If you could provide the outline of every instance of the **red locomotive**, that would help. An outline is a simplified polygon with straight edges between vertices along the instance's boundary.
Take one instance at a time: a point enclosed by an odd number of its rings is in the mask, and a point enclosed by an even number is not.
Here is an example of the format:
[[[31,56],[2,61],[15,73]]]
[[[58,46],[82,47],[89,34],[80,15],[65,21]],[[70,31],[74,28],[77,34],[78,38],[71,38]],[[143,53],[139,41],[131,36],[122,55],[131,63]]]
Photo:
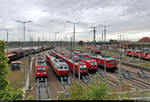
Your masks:
[[[72,60],[65,57],[59,54],[52,50],[50,52],[54,55],[60,58],[65,61],[68,65],[71,71],[73,71],[74,65],[75,62],[75,73],[77,76],[79,72],[79,62],[76,62],[72,61]],[[85,62],[80,62],[80,75],[82,76],[84,76],[88,75],[88,70]]]
[[[48,72],[47,65],[44,60],[45,59],[40,60],[42,59],[37,59],[35,63],[35,78],[41,80],[45,80],[43,79],[48,78]]]
[[[140,50],[135,50],[133,54],[134,57],[140,57],[140,54],[142,54],[142,51]]]
[[[47,54],[46,57],[46,58],[48,62],[52,67],[54,71],[59,78],[62,78],[67,80],[69,76],[69,68],[67,64],[62,60],[60,58],[56,58]]]
[[[134,51],[132,50],[127,50],[126,53],[127,56],[132,56]]]
[[[146,52],[143,52],[141,59],[142,58],[148,60],[150,60],[150,53]]]
[[[96,71],[98,67],[96,60],[86,57],[84,57],[80,58],[81,63],[82,62],[85,62],[89,72],[96,72]]]
[[[150,60],[150,53],[148,52],[143,52],[140,50],[133,50],[135,51],[131,50],[127,50],[126,53],[127,56],[131,56],[143,59],[148,60]]]
[[[98,56],[93,56],[85,55],[85,57],[91,58],[95,60],[96,60],[97,63],[100,67],[104,67],[105,61],[105,57],[106,59],[106,69],[110,71],[116,71],[117,69],[117,62],[114,58],[110,58],[105,56],[106,57]]]
[[[99,47],[95,47],[95,50],[93,46],[88,46],[88,48],[91,52],[99,54],[101,54],[101,49]]]

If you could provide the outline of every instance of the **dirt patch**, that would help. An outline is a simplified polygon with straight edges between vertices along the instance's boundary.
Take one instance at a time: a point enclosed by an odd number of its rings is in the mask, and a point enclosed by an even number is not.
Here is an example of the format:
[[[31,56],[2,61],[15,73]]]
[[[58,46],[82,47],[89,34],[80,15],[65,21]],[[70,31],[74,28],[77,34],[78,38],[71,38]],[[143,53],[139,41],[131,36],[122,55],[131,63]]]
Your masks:
[[[9,81],[11,86],[16,89],[19,89],[17,88],[21,89],[25,86],[24,81],[24,58],[22,58],[18,60],[21,61],[21,70],[19,71],[11,71],[10,69],[10,72],[8,76],[7,77]],[[26,57],[25,62],[25,80],[27,78],[28,70],[28,57]],[[9,65],[9,70],[10,68],[10,63]]]

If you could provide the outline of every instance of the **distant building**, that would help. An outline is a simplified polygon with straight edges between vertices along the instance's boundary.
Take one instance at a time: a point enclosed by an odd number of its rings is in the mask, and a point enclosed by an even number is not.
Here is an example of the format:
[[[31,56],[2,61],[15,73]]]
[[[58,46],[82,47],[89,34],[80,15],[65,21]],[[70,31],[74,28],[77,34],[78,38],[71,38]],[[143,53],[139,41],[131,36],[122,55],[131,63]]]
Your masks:
[[[144,37],[137,42],[144,42],[142,43],[150,42],[150,37]]]
[[[129,46],[128,47],[129,43],[132,43],[129,41],[120,41],[122,42],[118,42],[118,47],[121,48],[119,47],[124,48],[128,48]]]

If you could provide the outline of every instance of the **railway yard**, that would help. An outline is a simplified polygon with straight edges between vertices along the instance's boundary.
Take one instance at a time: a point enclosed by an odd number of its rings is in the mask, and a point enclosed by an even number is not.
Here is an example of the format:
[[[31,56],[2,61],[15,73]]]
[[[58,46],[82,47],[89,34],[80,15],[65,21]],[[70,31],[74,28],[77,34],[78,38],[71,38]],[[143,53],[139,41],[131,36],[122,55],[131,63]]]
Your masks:
[[[36,77],[39,75],[34,73],[38,73],[38,68],[36,71],[36,64],[35,64],[38,59],[37,56],[40,56],[35,53],[33,54],[32,55],[30,74],[30,80],[29,77],[29,72],[28,74],[29,68],[29,64],[28,59],[29,61],[29,55],[26,56],[25,63],[23,58],[17,59],[15,60],[17,61],[21,61],[21,70],[19,71],[11,71],[10,75],[8,76],[8,80],[10,80],[11,85],[15,88],[19,88],[24,90],[25,94],[23,99],[27,99],[28,96],[32,96],[34,100],[59,100],[59,95],[62,94],[69,95],[69,88],[72,82],[78,82],[78,76],[75,76],[75,79],[73,73],[73,69],[70,73],[69,76],[61,77],[54,68],[56,64],[52,65],[52,57],[48,60],[48,56],[54,56],[54,58],[60,57],[61,61],[62,60],[67,57],[62,57],[62,59],[61,58],[61,54],[59,55],[60,51],[60,47],[56,47],[55,50],[49,50],[54,48],[48,48],[44,50],[39,52],[41,57],[42,57],[45,62],[47,66],[47,73],[46,77],[44,81],[39,78]],[[150,85],[150,72],[148,68],[147,69],[147,70],[143,69],[140,67],[138,67],[138,65],[142,65],[144,63],[149,63],[149,61],[130,57],[123,55],[122,59],[121,72],[118,70],[120,66],[119,61],[119,54],[118,52],[114,52],[110,50],[107,50],[107,55],[112,57],[115,58],[116,62],[118,63],[117,66],[118,69],[112,72],[110,71],[106,71],[98,66],[99,67],[95,73],[89,73],[86,75],[81,76],[80,75],[81,79],[80,83],[86,87],[87,86],[92,82],[95,76],[98,76],[99,81],[102,82],[106,81],[108,87],[112,88],[112,90],[110,90],[110,93],[117,93],[122,94],[127,93],[129,94],[131,98],[136,97],[143,97],[141,98],[148,97],[150,94],[150,89],[149,91]],[[62,48],[62,50],[63,56],[71,56],[71,50],[67,45]],[[82,47],[76,46],[80,48],[77,50],[83,50],[80,52],[84,52],[89,55],[94,55],[89,51],[87,47],[83,46],[81,46],[86,48],[79,49]],[[24,89],[24,70],[25,72],[25,76],[26,86]],[[29,79],[30,81],[30,85],[31,89],[29,90],[28,91],[29,83]],[[11,67],[11,63],[10,61],[9,67]],[[100,55],[100,54],[95,54],[95,56]],[[64,62],[68,64],[72,62],[67,63],[66,61]],[[103,54],[103,50],[100,53]],[[23,68],[25,64],[25,70]],[[44,77],[44,74],[40,74],[41,76],[43,75]],[[137,63],[139,64],[134,64],[132,63]],[[82,65],[80,62],[80,66]],[[71,67],[70,65],[69,68]],[[64,78],[66,77],[67,79]]]
[[[150,11],[150,0],[70,0],[13,0],[1,0],[0,7],[1,7],[0,24],[0,101],[31,100],[41,101],[63,100],[117,100],[150,101],[150,28],[149,19]]]

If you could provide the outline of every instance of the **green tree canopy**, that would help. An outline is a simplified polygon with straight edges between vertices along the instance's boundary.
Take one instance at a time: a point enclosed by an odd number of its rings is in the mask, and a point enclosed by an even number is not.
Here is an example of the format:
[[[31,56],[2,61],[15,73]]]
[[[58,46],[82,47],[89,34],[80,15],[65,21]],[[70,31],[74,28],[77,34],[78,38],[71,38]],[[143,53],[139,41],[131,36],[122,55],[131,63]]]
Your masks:
[[[7,78],[8,73],[9,75],[8,64],[8,58],[5,56],[4,51],[5,47],[5,43],[2,41],[0,41],[0,100],[21,100],[23,97],[23,92],[19,90],[15,90],[10,86],[8,81]]]
[[[106,81],[108,80],[103,81],[105,82],[101,82],[99,81],[99,77],[100,76],[96,75],[92,82],[87,86],[85,84],[81,84],[80,82],[80,84],[77,82],[73,82],[70,87],[69,90],[70,95],[68,96],[67,96],[64,94],[60,94],[60,99],[65,100],[125,100],[129,99],[129,96],[126,94],[125,94],[120,97],[120,95],[118,94],[110,94],[109,91],[113,89],[112,88],[107,86]]]

